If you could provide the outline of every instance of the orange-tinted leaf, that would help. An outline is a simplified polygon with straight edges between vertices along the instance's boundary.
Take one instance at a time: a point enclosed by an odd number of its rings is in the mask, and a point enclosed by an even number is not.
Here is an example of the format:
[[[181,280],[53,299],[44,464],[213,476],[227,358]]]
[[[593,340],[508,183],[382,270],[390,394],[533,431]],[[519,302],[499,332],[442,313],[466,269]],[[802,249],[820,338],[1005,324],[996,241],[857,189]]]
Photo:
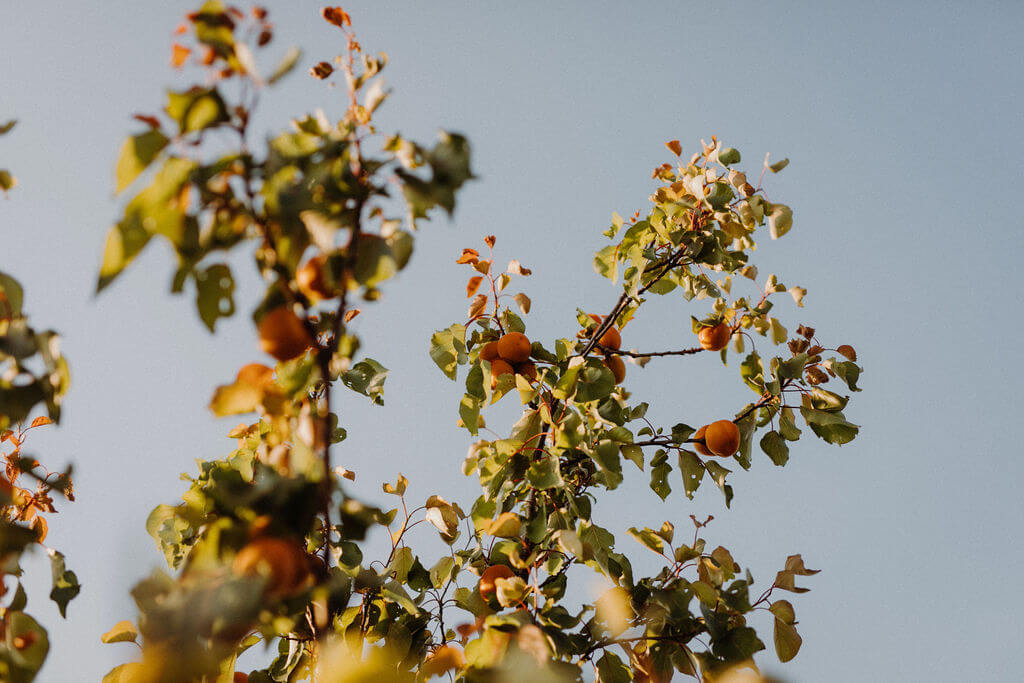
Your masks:
[[[493,235],[488,235],[484,240],[489,248],[493,248],[497,238]]]
[[[474,264],[479,260],[479,254],[475,249],[465,248],[460,256],[455,263],[464,264],[469,263]]]
[[[486,295],[478,294],[471,303],[468,312],[468,317],[472,319],[478,317],[483,311],[487,304],[488,298]]]
[[[334,69],[330,63],[323,61],[315,65],[310,70],[310,75],[318,79],[323,80],[329,77],[333,73]]]
[[[171,63],[174,68],[180,68],[185,62],[191,53],[191,49],[176,43],[172,47],[172,52]]]
[[[4,430],[0,435],[0,443],[6,441],[13,436],[14,433],[10,430]]]
[[[49,417],[45,416],[39,416],[34,419],[29,428],[34,428],[46,425],[52,424],[53,422]]]
[[[174,29],[174,34],[179,35],[185,34],[188,30],[187,24],[181,23]]]
[[[272,381],[273,371],[270,367],[257,363],[252,363],[244,366],[240,369],[237,375],[237,383],[251,386],[257,388],[261,388]]]
[[[680,156],[682,151],[681,146],[679,140],[672,140],[665,143],[666,147],[668,147],[676,156]]]
[[[517,293],[513,297],[520,309],[524,315],[529,313],[531,306],[531,301],[528,296],[522,293]]]
[[[482,281],[482,276],[475,276],[470,278],[467,284],[467,298],[472,296],[476,292],[480,285]]]
[[[839,346],[836,351],[848,359],[852,361],[856,361],[857,357],[856,353],[853,347],[849,345],[844,345]]]
[[[524,276],[528,276],[532,274],[532,270],[529,269],[522,266],[519,261],[514,259],[508,264],[507,272]]]
[[[160,121],[156,117],[147,115],[139,114],[134,114],[133,118],[146,124],[152,128],[156,129],[160,128]]]
[[[347,323],[357,316],[361,313],[361,309],[351,309],[345,313],[344,320]]]

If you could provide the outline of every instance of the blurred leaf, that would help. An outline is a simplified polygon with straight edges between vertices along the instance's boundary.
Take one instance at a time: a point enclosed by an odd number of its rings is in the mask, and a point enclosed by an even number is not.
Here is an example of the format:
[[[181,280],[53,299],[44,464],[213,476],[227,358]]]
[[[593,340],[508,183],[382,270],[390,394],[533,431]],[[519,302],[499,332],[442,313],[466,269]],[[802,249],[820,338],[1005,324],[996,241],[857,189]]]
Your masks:
[[[115,170],[116,182],[116,192],[119,193],[127,187],[156,159],[159,154],[167,145],[169,140],[160,130],[150,129],[145,132],[129,137],[124,144]]]
[[[48,548],[47,552],[50,557],[52,574],[52,589],[49,596],[57,605],[62,617],[66,617],[67,604],[80,593],[81,587],[74,572],[66,569],[64,555],[57,551]]]
[[[138,636],[138,631],[131,621],[123,620],[118,623],[101,637],[102,643],[135,642]]]
[[[166,113],[178,124],[180,133],[184,134],[202,130],[229,120],[228,112],[224,101],[216,88],[208,88],[195,87],[183,92],[167,91],[168,103],[165,109]]]
[[[195,277],[197,288],[197,308],[202,320],[210,332],[214,331],[216,322],[219,318],[229,317],[235,313],[235,307],[233,297],[235,284],[231,270],[226,264],[214,264],[204,270],[196,272]]]
[[[302,55],[302,51],[294,46],[288,48],[283,58],[275,68],[268,80],[268,84],[274,84],[287,75],[295,68]]]

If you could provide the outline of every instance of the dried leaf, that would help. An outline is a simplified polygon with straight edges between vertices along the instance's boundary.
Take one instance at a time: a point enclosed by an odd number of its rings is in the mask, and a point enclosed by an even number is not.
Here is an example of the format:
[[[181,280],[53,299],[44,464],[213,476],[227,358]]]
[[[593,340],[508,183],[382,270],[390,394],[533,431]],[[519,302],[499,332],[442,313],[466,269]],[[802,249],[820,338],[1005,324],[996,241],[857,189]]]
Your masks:
[[[479,261],[473,264],[474,269],[482,274],[487,275],[489,272],[491,264],[490,259],[485,261]]]
[[[478,317],[482,313],[488,302],[488,296],[478,293],[471,303],[468,312],[468,317],[471,319]]]
[[[476,250],[468,248],[464,248],[461,255],[457,260],[456,263],[461,264],[475,264],[479,258],[479,254]]]
[[[349,15],[340,7],[326,7],[322,9],[322,17],[328,22],[340,28],[344,28],[346,26],[351,26],[351,20]]]
[[[849,345],[843,345],[839,346],[836,351],[851,361],[857,361],[857,355],[853,347]]]
[[[323,80],[329,77],[333,73],[334,69],[332,65],[327,62],[323,61],[310,68],[310,75],[318,79]]]
[[[53,420],[46,416],[39,416],[34,419],[30,425],[30,428],[34,428],[46,425],[52,424]]]
[[[507,272],[524,276],[528,276],[532,274],[532,270],[529,269],[522,266],[519,261],[514,259],[508,264]]]
[[[530,312],[531,305],[531,301],[528,296],[522,293],[517,293],[513,297],[520,309],[524,315]]]
[[[474,276],[469,279],[466,290],[467,294],[467,298],[471,297],[476,292],[480,285],[482,281],[482,276]]]
[[[484,238],[484,241],[490,249],[494,247],[496,241],[496,237],[494,235],[490,235]]]
[[[344,322],[347,323],[349,322],[361,313],[361,309],[351,309],[345,313],[344,318]]]
[[[802,301],[804,297],[807,293],[807,289],[800,287],[792,287],[787,290],[791,295],[798,306],[799,307],[803,307]]]
[[[672,140],[665,143],[666,147],[672,151],[677,157],[681,155],[682,150],[679,140]]]

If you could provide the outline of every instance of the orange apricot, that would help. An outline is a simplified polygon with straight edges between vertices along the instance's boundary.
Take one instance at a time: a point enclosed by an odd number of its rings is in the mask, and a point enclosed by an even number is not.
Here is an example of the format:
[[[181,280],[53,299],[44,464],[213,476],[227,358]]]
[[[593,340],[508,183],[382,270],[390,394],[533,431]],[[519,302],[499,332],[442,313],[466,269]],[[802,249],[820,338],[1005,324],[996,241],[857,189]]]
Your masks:
[[[728,420],[719,420],[707,425],[705,436],[706,447],[716,455],[722,457],[730,457],[738,451],[740,443],[740,433],[736,424]]]
[[[510,568],[504,565],[492,565],[485,570],[482,574],[479,583],[479,591],[482,598],[487,602],[496,595],[496,586],[495,584],[498,579],[507,579],[513,577],[515,574]]]
[[[310,569],[307,554],[302,546],[296,541],[268,536],[262,536],[252,540],[237,553],[231,565],[235,573],[248,576],[261,575],[267,577],[266,594],[273,596],[281,596],[295,593],[306,581],[310,574]]]
[[[294,312],[287,306],[281,306],[266,313],[260,321],[258,327],[258,333],[262,350],[276,359],[282,361],[290,360],[297,357],[303,353],[312,345],[313,341],[302,322]]]
[[[732,330],[726,323],[722,322],[714,326],[701,328],[698,334],[698,339],[700,344],[703,349],[713,351],[719,351],[726,347],[732,335]]]
[[[617,350],[621,348],[621,336],[619,330],[613,325],[606,330],[598,340],[598,345],[608,348]],[[603,318],[594,314],[590,314],[590,318],[595,322],[597,326],[601,325]]]
[[[707,430],[707,424],[698,429],[693,438],[698,440],[693,444],[696,451],[706,457],[710,457],[714,455],[701,440],[705,439],[705,435]]]
[[[525,362],[519,363],[514,366],[516,374],[523,376],[531,383],[537,380],[538,372],[535,364],[529,360]]]
[[[491,385],[492,389],[496,386],[499,378],[504,375],[509,374],[514,374],[515,371],[512,365],[501,359],[497,359],[491,362]]]
[[[491,362],[499,358],[498,343],[497,341],[492,341],[485,344],[481,349],[479,356],[480,360],[485,360]]]
[[[604,361],[605,364],[613,374],[616,385],[621,383],[625,378],[626,370],[624,362],[619,356],[609,356]]]
[[[523,362],[529,359],[531,352],[531,344],[529,339],[524,334],[517,332],[509,332],[501,337],[498,341],[498,351],[500,358],[510,363],[518,363]]]

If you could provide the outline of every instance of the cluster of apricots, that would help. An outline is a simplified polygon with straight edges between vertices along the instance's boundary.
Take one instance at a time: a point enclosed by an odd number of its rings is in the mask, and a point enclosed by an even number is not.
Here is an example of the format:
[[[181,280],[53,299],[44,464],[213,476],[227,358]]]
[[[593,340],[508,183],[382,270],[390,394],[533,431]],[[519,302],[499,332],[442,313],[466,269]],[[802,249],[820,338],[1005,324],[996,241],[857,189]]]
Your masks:
[[[538,375],[536,365],[529,360],[531,353],[531,343],[524,333],[517,332],[510,332],[503,335],[498,340],[485,343],[480,352],[480,359],[491,363],[491,387],[495,387],[499,377],[508,374],[516,374],[524,377],[531,382],[535,381]]]
[[[266,578],[265,593],[271,597],[283,597],[295,594],[307,586],[313,574],[313,566],[314,560],[297,541],[271,536],[260,536],[247,543],[236,555],[231,566],[235,573],[244,576],[262,576]]]
[[[740,443],[740,435],[738,427],[734,422],[727,420],[719,420],[701,427],[694,435],[694,447],[701,455],[708,456],[730,457],[738,451]]]
[[[702,349],[712,351],[720,351],[727,346],[734,332],[726,322],[721,322],[715,325],[702,327],[698,333],[698,339]]]
[[[625,364],[620,356],[609,353],[608,350],[620,350],[622,341],[620,331],[613,324],[605,331],[597,341],[600,351],[605,354],[604,363],[612,373],[614,377],[615,385],[620,384],[625,379]],[[603,321],[603,317],[593,314],[588,315],[598,328]]]

